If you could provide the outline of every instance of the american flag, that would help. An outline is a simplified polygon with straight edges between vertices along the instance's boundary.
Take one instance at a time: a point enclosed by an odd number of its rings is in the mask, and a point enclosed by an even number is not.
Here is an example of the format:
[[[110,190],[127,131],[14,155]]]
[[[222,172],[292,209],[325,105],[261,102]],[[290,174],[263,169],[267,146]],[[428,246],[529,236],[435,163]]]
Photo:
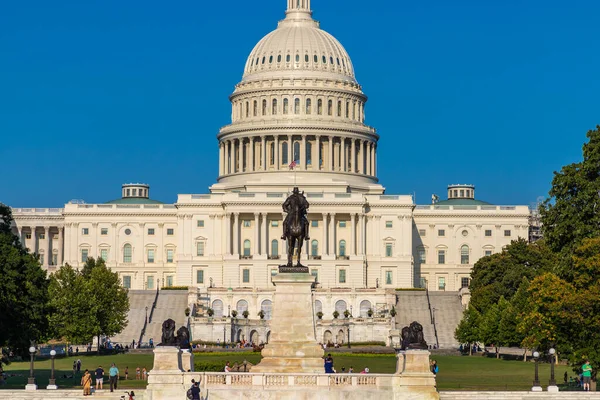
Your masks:
[[[296,161],[295,160],[293,161],[289,164],[289,168],[290,170],[294,170],[294,169],[297,165]]]

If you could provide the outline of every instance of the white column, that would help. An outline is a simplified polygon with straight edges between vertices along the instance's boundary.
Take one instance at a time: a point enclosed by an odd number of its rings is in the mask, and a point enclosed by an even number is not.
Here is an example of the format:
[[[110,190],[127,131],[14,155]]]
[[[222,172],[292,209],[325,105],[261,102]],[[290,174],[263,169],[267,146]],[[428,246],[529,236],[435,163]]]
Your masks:
[[[362,141],[361,139],[360,144],[360,153],[359,160],[360,158],[359,167],[359,173],[361,174],[365,174],[364,162],[365,156],[365,147],[366,141]]]
[[[238,139],[238,160],[237,158],[238,164],[238,173],[242,173],[243,171],[243,150],[244,152],[243,145],[244,147],[243,139]]]
[[[307,161],[306,146],[306,134],[303,134],[302,137],[301,147],[300,151],[300,155],[302,168],[303,170],[307,170],[307,164],[306,166]]]
[[[312,148],[312,169],[317,171],[321,170],[320,149],[321,144],[320,135],[317,135],[315,139],[315,144]]]
[[[253,254],[257,256],[260,252],[260,240],[259,221],[260,213],[254,213],[255,221],[255,226],[254,243],[253,250],[254,248]]]
[[[330,213],[329,232],[329,255],[336,255],[335,238],[335,228],[336,222],[335,217],[335,213]]]
[[[351,230],[350,251],[350,255],[356,255],[356,244],[355,246],[356,240],[356,215],[355,213],[351,213]]]
[[[232,255],[231,249],[232,251],[231,234],[231,213],[227,212],[224,219],[225,239],[225,244],[226,242],[224,254],[228,255]]]
[[[279,170],[280,168],[281,159],[280,156],[279,137],[278,135],[275,135],[275,166],[274,164],[275,170]]]
[[[64,255],[63,251],[64,247],[64,227],[60,226],[58,228],[58,249],[57,262],[58,266],[62,266],[63,264]],[[115,250],[112,251],[116,251],[116,248]]]
[[[344,165],[342,169],[342,171],[348,171],[349,173],[348,162],[348,152],[345,146],[346,144],[346,140],[344,137],[342,147],[343,157],[343,161]]]
[[[219,176],[223,175],[223,159],[224,161],[223,152],[223,144],[221,141],[219,144]]]
[[[261,224],[261,255],[266,256],[268,247],[267,244],[267,213],[262,213]]]
[[[263,136],[261,136],[261,142],[262,162],[262,170],[265,171],[267,170],[267,157],[266,142],[266,138],[263,134]]]
[[[296,160],[292,160],[293,152],[293,137],[292,135],[288,135],[287,138],[288,147],[287,151],[288,155],[287,153],[288,164]]]
[[[358,251],[358,255],[363,255],[364,253],[365,234],[364,225],[364,214],[360,212],[359,216],[358,233],[359,236],[357,241]]]
[[[49,237],[49,226],[42,226],[44,237],[46,241],[46,247],[43,254],[44,254],[44,263],[42,263],[42,267],[46,267],[49,265],[48,256],[48,243],[50,242]],[[43,244],[40,245],[41,249],[45,249],[44,248]]]
[[[327,221],[327,214],[323,212],[322,217],[322,234],[321,251],[321,255],[329,255],[327,239],[327,228],[328,230]]]
[[[328,138],[328,158],[326,171],[333,171],[333,138],[334,137],[330,136]]]
[[[374,163],[375,153],[374,145],[372,142],[370,145],[370,165],[371,175],[374,176],[375,176],[375,161]]]
[[[249,158],[247,160],[247,172],[254,172],[255,168],[254,155],[254,148],[255,144],[254,141],[254,137],[251,136],[249,139],[250,140],[249,145],[250,150],[249,154]]]
[[[373,175],[376,176],[377,174],[377,147],[375,144],[373,147],[374,156],[373,154],[374,161],[374,165],[373,168],[374,172]]]
[[[36,244],[36,226],[31,226],[31,238],[29,246],[31,254],[32,253],[37,253]]]
[[[235,255],[239,255],[239,213],[235,212],[234,215],[233,237],[233,254]]]
[[[359,171],[357,171],[356,163],[357,165],[356,148],[356,139],[351,139],[350,142],[352,147],[351,148],[351,172],[355,173]]]

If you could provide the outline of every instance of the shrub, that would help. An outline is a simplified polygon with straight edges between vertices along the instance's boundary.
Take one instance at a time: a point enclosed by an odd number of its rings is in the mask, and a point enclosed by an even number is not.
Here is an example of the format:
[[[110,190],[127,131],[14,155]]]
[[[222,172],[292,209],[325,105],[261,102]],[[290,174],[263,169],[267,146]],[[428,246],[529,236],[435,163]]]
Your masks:
[[[188,290],[188,286],[171,286],[169,287],[164,287],[160,289],[163,290],[174,290],[178,291],[179,290]]]
[[[350,314],[351,315],[349,310],[345,310],[344,313],[345,318],[349,318]]]
[[[336,320],[339,316],[339,313],[336,309],[333,313],[334,320],[335,318]]]
[[[368,317],[372,317],[374,312],[373,313],[373,309],[371,307],[367,312]]]
[[[191,311],[189,307],[188,306],[185,310],[185,315],[188,316],[189,316]]]
[[[195,371],[200,372],[222,372],[224,369],[224,363],[210,362],[196,362],[194,363]]]
[[[317,315],[318,319],[322,319],[323,315],[324,316],[323,312],[319,311],[318,313],[317,311],[316,317]]]
[[[242,314],[245,319],[247,319],[249,315],[249,313],[246,309]]]
[[[237,312],[236,310],[232,310],[231,312],[231,316],[234,318],[238,317],[237,316]]]
[[[265,315],[263,310],[260,310],[257,315],[261,318],[259,319],[264,319]]]
[[[207,311],[208,316],[211,317],[214,315],[214,310],[212,308],[208,308]]]
[[[395,307],[393,306],[390,312],[390,315],[393,317],[395,317],[396,313]]]

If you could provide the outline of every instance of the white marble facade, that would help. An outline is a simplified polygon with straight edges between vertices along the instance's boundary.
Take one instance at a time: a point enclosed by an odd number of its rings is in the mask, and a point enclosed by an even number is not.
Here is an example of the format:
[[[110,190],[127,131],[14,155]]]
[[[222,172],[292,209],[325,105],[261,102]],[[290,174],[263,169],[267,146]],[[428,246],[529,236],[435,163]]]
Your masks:
[[[152,290],[159,286],[198,286],[200,293],[215,290],[210,301],[223,301],[222,307],[237,307],[237,301],[217,298],[218,289],[231,289],[246,293],[251,315],[258,313],[261,304],[251,297],[259,290],[267,301],[274,290],[270,280],[286,251],[281,237],[283,217],[281,205],[296,183],[310,201],[311,240],[303,247],[304,261],[319,280],[324,314],[330,315],[338,298],[359,309],[363,300],[391,308],[394,296],[386,295],[386,289],[418,287],[426,282],[430,290],[458,291],[466,283],[472,266],[481,256],[498,252],[513,239],[528,236],[528,206],[502,207],[475,200],[475,188],[467,185],[450,185],[448,200],[430,205],[414,205],[411,195],[388,195],[377,179],[378,133],[365,123],[365,106],[367,99],[355,77],[351,61],[343,46],[313,19],[309,0],[289,1],[285,19],[253,49],[245,65],[243,78],[231,96],[233,122],[219,130],[215,151],[219,151],[219,178],[206,194],[180,194],[175,205],[150,200],[149,186],[140,184],[123,185],[121,199],[103,204],[71,202],[60,209],[13,209],[16,230],[28,248],[41,256],[44,267],[51,271],[65,262],[79,268],[87,257],[102,257],[121,277],[126,287]],[[293,160],[297,165],[293,172],[288,166]],[[365,289],[375,289],[363,295]]]

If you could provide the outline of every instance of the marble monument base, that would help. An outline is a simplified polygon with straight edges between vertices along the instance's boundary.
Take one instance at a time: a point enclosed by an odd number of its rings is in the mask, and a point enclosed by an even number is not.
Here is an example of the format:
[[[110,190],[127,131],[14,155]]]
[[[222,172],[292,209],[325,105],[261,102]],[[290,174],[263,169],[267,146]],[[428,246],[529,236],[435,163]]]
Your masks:
[[[397,366],[396,373],[394,377],[394,390],[397,394],[411,396],[421,399],[439,400],[439,395],[436,389],[436,384],[435,377],[430,369],[430,352],[427,350],[407,350],[397,354]]]
[[[262,351],[263,360],[251,369],[253,373],[324,373],[323,350],[316,340],[314,326],[314,314],[311,289],[312,285],[315,281],[315,277],[306,273],[284,273],[272,276],[272,281],[276,288],[273,300],[273,306],[271,324],[271,337],[269,342]]]
[[[147,390],[152,400],[171,400],[175,398],[185,399],[186,391],[183,372],[181,352],[178,347],[168,346],[159,346],[154,349],[154,363],[153,368],[149,373]]]

